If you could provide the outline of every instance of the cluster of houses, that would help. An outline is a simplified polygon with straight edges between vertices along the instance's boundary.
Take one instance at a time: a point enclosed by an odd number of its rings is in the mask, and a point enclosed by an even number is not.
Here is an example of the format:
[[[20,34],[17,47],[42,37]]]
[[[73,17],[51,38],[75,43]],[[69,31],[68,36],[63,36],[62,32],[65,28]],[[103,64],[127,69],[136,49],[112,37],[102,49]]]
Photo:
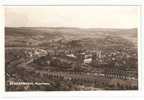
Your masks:
[[[138,73],[137,64],[137,52],[136,52],[133,50],[124,48],[122,48],[126,50],[117,49],[109,50],[108,49],[104,50],[97,50],[99,49],[91,50],[82,50],[77,51],[65,49],[61,50],[57,49],[56,50],[48,49],[44,49],[32,48],[31,50],[27,51],[27,54],[32,58],[40,58],[44,56],[47,56],[45,60],[42,60],[46,62],[47,66],[56,67],[60,69],[58,70],[65,69],[62,71],[76,72],[78,71],[83,72],[94,73],[92,74],[99,75],[105,77],[105,79],[114,80],[113,83],[114,85],[116,81],[117,82],[121,83],[122,80],[124,81],[128,80],[133,82],[128,82],[131,84],[133,83],[134,86],[137,86]],[[127,84],[123,82],[122,82],[123,84]],[[48,67],[49,69],[51,68],[49,67]]]

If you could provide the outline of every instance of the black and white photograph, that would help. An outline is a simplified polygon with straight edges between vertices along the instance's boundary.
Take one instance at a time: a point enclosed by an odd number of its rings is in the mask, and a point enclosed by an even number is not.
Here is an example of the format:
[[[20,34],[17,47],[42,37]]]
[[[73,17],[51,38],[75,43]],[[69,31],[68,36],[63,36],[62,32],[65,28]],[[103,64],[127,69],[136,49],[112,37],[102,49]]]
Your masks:
[[[120,90],[138,90],[139,86],[138,85],[138,24],[139,19],[138,12],[138,6],[70,6],[4,6],[5,12],[5,90],[8,91],[89,91]]]

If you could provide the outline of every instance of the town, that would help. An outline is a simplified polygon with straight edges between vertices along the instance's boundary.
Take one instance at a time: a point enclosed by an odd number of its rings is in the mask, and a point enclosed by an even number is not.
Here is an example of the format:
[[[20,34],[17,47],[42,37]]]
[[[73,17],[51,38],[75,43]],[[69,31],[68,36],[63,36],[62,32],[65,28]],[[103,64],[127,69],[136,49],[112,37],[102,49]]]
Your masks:
[[[138,80],[137,55],[137,51],[135,47],[126,46],[120,45],[116,46],[116,45],[109,46],[107,45],[103,47],[92,46],[92,48],[86,48],[85,45],[79,44],[82,41],[78,40],[73,40],[67,43],[63,43],[61,39],[60,41],[56,42],[50,42],[48,47],[36,47],[32,46],[22,47],[6,47],[6,68],[7,72],[6,75],[7,85],[8,85],[7,89],[11,91],[16,90],[24,90],[22,89],[29,90],[82,90],[124,90],[130,89],[133,90],[138,89]],[[24,86],[10,86],[8,82],[16,82],[14,81],[27,82],[46,82],[51,84],[47,86]],[[7,70],[7,69],[13,66],[12,70]]]

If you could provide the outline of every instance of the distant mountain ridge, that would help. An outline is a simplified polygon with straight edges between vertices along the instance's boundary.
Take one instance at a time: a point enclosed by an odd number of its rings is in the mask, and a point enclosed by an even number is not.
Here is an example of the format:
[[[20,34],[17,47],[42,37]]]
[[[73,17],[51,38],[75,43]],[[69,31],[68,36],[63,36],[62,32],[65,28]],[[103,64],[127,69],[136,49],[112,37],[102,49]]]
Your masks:
[[[42,45],[44,42],[44,44],[48,44],[52,41],[57,41],[62,40],[67,42],[73,40],[82,40],[87,38],[92,39],[105,39],[105,37],[119,37],[128,41],[135,44],[136,46],[137,42],[137,30],[136,28],[128,29],[119,29],[95,28],[83,28],[65,27],[6,27],[5,30],[5,41],[6,39],[5,45],[8,46],[25,46],[29,45],[36,46]]]

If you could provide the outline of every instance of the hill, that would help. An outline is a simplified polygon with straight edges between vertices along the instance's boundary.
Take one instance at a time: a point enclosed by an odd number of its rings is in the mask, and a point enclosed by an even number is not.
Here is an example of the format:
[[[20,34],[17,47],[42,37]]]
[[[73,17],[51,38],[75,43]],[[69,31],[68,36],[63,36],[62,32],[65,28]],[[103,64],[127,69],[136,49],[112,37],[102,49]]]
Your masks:
[[[82,43],[87,43],[88,46],[95,44],[104,45],[108,45],[113,43],[118,44],[125,44],[128,46],[133,46],[131,45],[137,46],[137,29],[112,29],[94,28],[85,28],[61,27],[19,27],[15,28],[10,27],[6,27],[5,30],[5,45],[8,46],[38,46],[49,45],[50,42],[58,42],[61,40],[64,42],[68,43],[73,40],[73,41],[78,40]]]

